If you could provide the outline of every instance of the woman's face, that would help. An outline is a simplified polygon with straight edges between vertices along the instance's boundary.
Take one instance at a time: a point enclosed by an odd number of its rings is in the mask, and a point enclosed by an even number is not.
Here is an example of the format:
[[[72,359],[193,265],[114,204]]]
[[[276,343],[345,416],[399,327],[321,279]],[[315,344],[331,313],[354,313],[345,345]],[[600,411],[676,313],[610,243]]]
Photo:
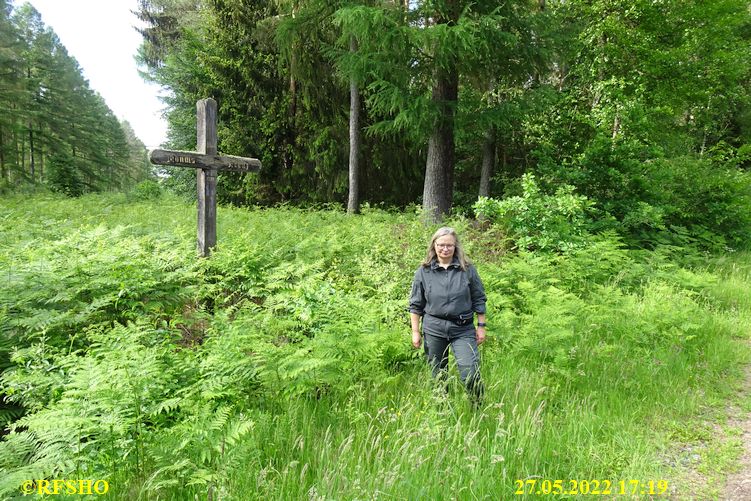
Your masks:
[[[453,257],[455,248],[455,238],[451,235],[445,235],[435,240],[434,246],[437,256],[442,260],[449,260]]]

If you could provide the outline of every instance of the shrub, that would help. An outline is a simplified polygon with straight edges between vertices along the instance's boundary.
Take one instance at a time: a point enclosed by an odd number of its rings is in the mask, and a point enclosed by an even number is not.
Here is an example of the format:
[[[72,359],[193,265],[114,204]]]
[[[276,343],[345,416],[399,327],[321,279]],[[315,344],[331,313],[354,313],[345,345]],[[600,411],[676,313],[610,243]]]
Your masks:
[[[143,180],[135,186],[132,191],[132,197],[137,200],[151,200],[159,198],[162,194],[162,189],[159,183],[155,180],[151,179]]]
[[[499,200],[482,196],[473,207],[478,217],[488,219],[503,226],[521,248],[561,251],[567,248],[576,247],[587,233],[586,227],[589,221],[588,214],[593,204],[586,197],[575,194],[572,186],[566,185],[559,187],[554,196],[542,193],[532,174],[524,174],[522,181],[522,195]]]
[[[689,157],[661,158],[660,152],[636,141],[623,140],[615,141],[607,137],[598,137],[591,142],[580,156],[567,164],[555,167],[548,165],[541,169],[543,179],[547,185],[571,184],[580,193],[592,201],[599,214],[597,224],[600,229],[615,229],[634,247],[654,247],[661,244],[684,245],[697,245],[702,248],[722,249],[727,245],[742,247],[748,244],[751,234],[751,186],[749,175],[738,168],[748,150],[741,147],[738,152],[721,144],[711,149],[705,159]]]
[[[68,152],[55,154],[50,157],[48,169],[47,184],[51,190],[72,197],[77,197],[88,191],[81,178],[80,171],[76,167],[74,159]]]
[[[659,159],[644,165],[644,178],[648,180],[648,202],[662,211],[665,224],[674,229],[685,228],[690,236],[702,242],[710,243],[719,241],[716,237],[720,237],[733,247],[741,247],[747,245],[751,239],[751,184],[749,175],[736,168],[716,166],[709,161],[685,157],[672,159]]]
[[[554,185],[567,184],[575,186],[578,192],[595,201],[598,207],[614,216],[620,221],[638,200],[645,200],[644,195],[646,191],[645,179],[641,176],[643,163],[659,155],[638,141],[614,141],[609,137],[599,136],[591,141],[581,155],[559,166],[546,165],[543,180]]]

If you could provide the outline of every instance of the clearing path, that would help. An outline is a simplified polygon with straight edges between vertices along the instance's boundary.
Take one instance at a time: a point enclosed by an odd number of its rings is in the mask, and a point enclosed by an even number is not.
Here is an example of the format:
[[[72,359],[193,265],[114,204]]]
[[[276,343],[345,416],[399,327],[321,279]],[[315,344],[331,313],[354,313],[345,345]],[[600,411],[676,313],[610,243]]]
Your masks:
[[[671,477],[670,501],[751,501],[751,365],[746,365],[742,380],[735,390],[736,394],[731,399],[722,413],[708,413],[706,418],[689,425],[694,438],[678,444],[668,456],[667,463],[676,467],[675,476]]]
[[[750,414],[734,407],[730,412],[729,425],[742,430],[741,438],[743,446],[743,452],[740,458],[740,471],[728,476],[727,482],[721,499],[728,501],[744,501],[751,500],[751,416]],[[745,374],[745,380],[743,386],[743,393],[747,395],[751,392],[751,368],[747,368]]]

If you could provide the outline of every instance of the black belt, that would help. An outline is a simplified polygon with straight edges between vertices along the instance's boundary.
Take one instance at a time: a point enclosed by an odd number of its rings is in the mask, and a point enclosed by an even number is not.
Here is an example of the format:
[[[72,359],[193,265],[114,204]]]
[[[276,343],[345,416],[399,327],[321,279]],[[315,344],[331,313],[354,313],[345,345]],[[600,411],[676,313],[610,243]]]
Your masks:
[[[468,313],[464,313],[457,316],[440,316],[428,313],[426,313],[427,315],[444,320],[450,321],[454,323],[459,326],[467,325],[472,323],[474,316],[474,312],[470,312]]]

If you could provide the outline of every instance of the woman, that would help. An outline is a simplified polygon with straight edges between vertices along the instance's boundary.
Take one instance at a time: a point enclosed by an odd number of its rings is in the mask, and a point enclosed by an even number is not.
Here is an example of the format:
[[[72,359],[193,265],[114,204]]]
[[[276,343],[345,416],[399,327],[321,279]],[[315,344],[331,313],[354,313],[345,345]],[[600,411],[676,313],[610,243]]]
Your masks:
[[[445,377],[448,361],[448,349],[451,345],[461,378],[473,402],[478,407],[481,403],[484,389],[480,377],[479,369],[480,359],[478,347],[485,339],[485,329],[486,297],[482,283],[476,270],[466,257],[454,228],[443,227],[437,230],[430,240],[426,258],[416,271],[412,285],[409,309],[411,320],[413,346],[419,349],[421,342],[420,319],[422,317],[422,332],[425,337],[425,351],[434,377]],[[477,329],[473,322],[475,312],[478,318]]]

